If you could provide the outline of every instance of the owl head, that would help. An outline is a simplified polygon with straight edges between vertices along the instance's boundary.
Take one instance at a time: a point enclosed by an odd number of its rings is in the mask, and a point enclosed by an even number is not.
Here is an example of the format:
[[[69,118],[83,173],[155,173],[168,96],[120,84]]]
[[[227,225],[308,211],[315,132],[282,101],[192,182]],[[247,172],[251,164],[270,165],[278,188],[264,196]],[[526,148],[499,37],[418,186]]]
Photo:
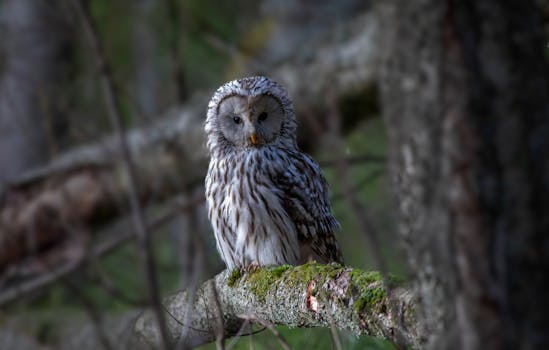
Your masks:
[[[291,101],[288,97],[286,90],[279,83],[262,76],[253,76],[231,81],[220,87],[215,93],[209,103],[205,129],[208,138],[207,142],[210,152],[222,151],[226,152],[257,148],[274,145],[289,147],[296,147],[296,120]]]

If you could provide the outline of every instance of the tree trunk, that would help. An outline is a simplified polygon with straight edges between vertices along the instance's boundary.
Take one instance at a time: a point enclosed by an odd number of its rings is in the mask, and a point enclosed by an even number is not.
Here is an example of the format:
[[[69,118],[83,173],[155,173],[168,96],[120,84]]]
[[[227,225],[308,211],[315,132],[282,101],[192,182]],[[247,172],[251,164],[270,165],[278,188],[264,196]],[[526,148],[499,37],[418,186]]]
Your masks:
[[[428,334],[427,349],[549,349],[548,289],[549,245],[549,91],[547,63],[543,52],[545,45],[540,18],[532,1],[422,0],[394,2],[383,7],[383,13],[393,24],[386,27],[388,37],[382,76],[382,99],[391,147],[391,169],[402,219],[401,233],[407,245],[422,304],[423,318]]]
[[[65,33],[66,25],[61,18],[59,5],[29,0],[7,0],[2,3],[0,10],[0,166],[0,184],[13,180],[28,169],[44,164],[47,160],[51,146],[48,142],[48,133],[53,133],[58,117],[56,109],[51,102],[57,84],[63,75],[61,69],[64,63],[61,59],[68,37]]]

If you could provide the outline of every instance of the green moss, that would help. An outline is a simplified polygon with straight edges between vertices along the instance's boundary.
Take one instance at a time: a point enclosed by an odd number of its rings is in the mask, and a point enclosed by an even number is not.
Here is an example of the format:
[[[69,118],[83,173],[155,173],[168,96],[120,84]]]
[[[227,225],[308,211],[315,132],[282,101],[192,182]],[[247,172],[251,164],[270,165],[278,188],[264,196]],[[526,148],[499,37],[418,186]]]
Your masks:
[[[384,288],[380,287],[374,287],[372,288],[368,288],[364,290],[356,300],[354,305],[355,309],[359,313],[367,309],[369,310],[373,310],[377,308],[378,304],[383,301],[386,297],[386,292]]]
[[[356,286],[356,290],[360,293],[356,298],[354,306],[357,312],[363,312],[366,308],[371,309],[375,308],[378,304],[386,298],[386,291],[383,285],[383,276],[378,272],[373,271],[369,272],[365,272],[354,268],[351,272],[351,278],[352,284]]]
[[[382,283],[383,279],[380,273],[376,271],[363,271],[359,269],[352,269],[350,273],[352,283],[356,285],[361,289],[367,288],[370,284],[375,283]]]
[[[272,285],[285,273],[282,271],[278,267],[273,269],[271,268],[261,268],[253,272],[246,275],[246,280],[250,288],[251,292],[258,296],[260,300],[265,300],[267,293]]]
[[[234,268],[236,269],[233,269],[230,275],[229,275],[227,283],[229,287],[233,287],[238,281],[242,276],[242,271],[238,268]]]
[[[286,271],[292,267],[289,265],[283,265],[281,266],[276,267],[271,270],[271,273],[277,277],[279,277]]]
[[[359,312],[377,307],[386,297],[386,293],[383,283],[383,278],[379,272],[367,272],[356,269],[349,269],[337,264],[330,264],[326,265],[313,262],[298,266],[283,265],[275,267],[261,268],[256,271],[243,275],[238,269],[232,272],[228,281],[229,286],[233,286],[240,278],[245,278],[246,284],[251,292],[257,296],[259,300],[264,301],[270,291],[275,289],[277,284],[282,283],[290,289],[306,288],[311,280],[315,280],[317,282],[312,292],[313,295],[320,295],[322,299],[330,299],[330,295],[324,295],[327,291],[319,290],[327,280],[333,279],[345,271],[349,271],[351,286],[346,297],[355,299],[355,309]]]
[[[342,266],[335,264],[325,265],[313,262],[298,266],[285,265],[267,268],[262,268],[245,276],[247,282],[249,283],[250,291],[256,295],[262,300],[265,300],[268,292],[272,289],[273,285],[282,282],[290,288],[295,288],[304,287],[313,279],[324,282],[327,278],[332,278],[336,276],[343,270]]]
[[[308,283],[313,279],[317,281],[316,285],[317,287],[323,284],[326,280],[335,278],[344,271],[344,267],[338,264],[321,264],[314,262],[310,262],[303,265],[294,268],[288,271],[288,275],[291,284],[304,283]]]

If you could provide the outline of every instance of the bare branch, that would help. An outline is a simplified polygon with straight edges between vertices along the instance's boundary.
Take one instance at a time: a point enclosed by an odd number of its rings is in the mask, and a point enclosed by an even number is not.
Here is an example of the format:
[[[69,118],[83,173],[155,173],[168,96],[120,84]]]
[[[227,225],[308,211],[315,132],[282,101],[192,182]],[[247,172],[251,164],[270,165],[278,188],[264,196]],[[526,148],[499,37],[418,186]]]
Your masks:
[[[168,349],[169,345],[164,316],[161,307],[160,295],[156,271],[155,261],[144,211],[138,195],[138,172],[132,156],[123,123],[119,97],[116,92],[113,78],[110,71],[109,63],[104,52],[94,21],[89,11],[87,0],[75,0],[74,2],[82,19],[91,46],[95,54],[95,59],[107,106],[109,118],[118,137],[118,144],[123,157],[123,167],[129,183],[128,194],[132,217],[132,223],[143,254],[143,263],[151,306],[160,330],[162,348]]]
[[[384,174],[384,170],[378,169],[371,172],[357,182],[351,187],[353,188],[352,192],[357,193],[364,188],[364,187],[380,177],[380,176]],[[340,193],[336,193],[332,195],[332,201],[336,202],[337,201],[342,199],[346,199],[348,191],[345,190]]]
[[[333,93],[330,93],[328,97],[330,109],[330,140],[332,145],[336,150],[339,155],[335,161],[335,170],[342,187],[353,213],[359,224],[360,229],[370,243],[370,251],[376,262],[378,267],[385,276],[387,272],[386,264],[380,252],[381,245],[378,233],[370,218],[369,212],[363,204],[357,195],[355,183],[351,175],[350,169],[350,165],[345,156],[344,149],[344,143],[341,133],[341,115],[337,108],[335,99]],[[385,280],[387,286],[389,281]]]
[[[214,329],[216,340],[216,345],[218,350],[225,350],[225,341],[224,326],[222,306],[221,306],[218,295],[216,286],[211,279],[209,282],[213,300],[214,312],[215,319],[213,323],[214,323]]]
[[[396,302],[390,304],[386,287],[380,274],[376,272],[366,272],[337,265],[323,265],[312,263],[295,267],[285,265],[268,269],[264,268],[250,274],[240,275],[239,271],[224,271],[213,279],[219,295],[219,301],[223,311],[223,318],[226,337],[238,334],[244,320],[238,316],[252,314],[263,321],[278,325],[285,325],[289,327],[329,327],[332,323],[336,329],[351,331],[358,335],[364,334],[382,337],[412,348],[419,348],[421,340],[415,320],[415,303],[410,293],[400,288],[396,288],[391,291],[391,299]],[[195,300],[191,306],[192,316],[188,325],[190,331],[186,339],[179,340],[192,347],[215,341],[215,335],[209,322],[215,317],[215,308],[207,281],[197,290]],[[184,291],[173,295],[164,301],[164,307],[170,315],[168,319],[168,330],[174,342],[181,334],[183,312],[188,306],[188,294]],[[159,340],[159,334],[150,312],[145,312],[136,321],[135,330],[140,341],[157,346]]]
[[[386,158],[382,156],[370,154],[364,154],[360,155],[348,157],[345,158],[346,163],[350,165],[359,165],[367,163],[377,163],[382,164],[386,162]],[[334,159],[330,160],[322,160],[318,162],[322,167],[329,166],[337,166],[339,159]]]
[[[164,4],[166,8],[166,14],[169,26],[170,26],[169,44],[168,44],[171,62],[173,67],[176,90],[176,95],[179,102],[182,103],[188,97],[188,93],[186,85],[186,80],[181,58],[181,49],[178,40],[180,41],[182,25],[182,19],[179,13],[177,1],[173,0],[165,0]]]
[[[331,321],[330,324],[330,330],[332,338],[334,342],[335,349],[338,350],[343,350],[341,339],[339,334],[338,331],[333,323],[333,321]]]
[[[249,314],[245,315],[239,315],[239,318],[241,318],[245,320],[257,322],[267,328],[277,339],[284,350],[291,350],[291,348],[288,343],[285,339],[275,327],[273,324],[267,321],[263,320],[252,314]]]
[[[64,283],[68,290],[72,292],[82,303],[91,321],[92,325],[99,340],[104,349],[105,350],[112,350],[113,348],[110,342],[108,337],[105,332],[104,327],[102,314],[100,313],[95,304],[76,284],[69,280],[66,280]]]
[[[137,307],[146,307],[147,303],[147,300],[139,299],[128,295],[122,290],[116,286],[103,269],[96,261],[92,261],[92,265],[93,269],[89,274],[89,278],[92,283],[96,284],[113,299],[118,300],[130,306]]]
[[[0,306],[10,303],[40,289],[43,289],[57,282],[60,278],[75,272],[86,263],[87,259],[81,259],[77,260],[72,260],[32,279],[24,281],[8,287],[3,287],[0,296]],[[115,250],[127,242],[135,238],[135,234],[130,231],[126,231],[113,236],[106,240],[98,243],[91,250],[88,255],[89,260],[94,260]],[[187,211],[194,207],[198,201],[203,201],[203,196],[192,198],[187,202],[183,203],[177,199],[173,201],[174,208],[161,215],[150,223],[149,230],[153,232],[173,218],[176,212]]]
[[[241,336],[246,335],[245,332],[245,330],[249,329],[250,324],[249,320],[245,320],[245,321],[242,325],[239,330],[233,338],[227,347],[227,350],[229,350],[233,348],[236,344]],[[248,336],[252,337],[253,332],[251,332],[247,334],[250,335]]]

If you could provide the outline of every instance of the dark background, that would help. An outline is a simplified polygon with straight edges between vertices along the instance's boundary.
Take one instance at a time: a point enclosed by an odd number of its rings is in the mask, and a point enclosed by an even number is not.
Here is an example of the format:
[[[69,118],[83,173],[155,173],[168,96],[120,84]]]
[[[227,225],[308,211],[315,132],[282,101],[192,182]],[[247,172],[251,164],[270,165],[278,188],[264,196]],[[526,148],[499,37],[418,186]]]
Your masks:
[[[223,82],[248,75],[265,74],[287,86],[299,117],[299,145],[320,163],[332,189],[334,211],[343,228],[338,237],[346,264],[395,274],[408,281],[426,307],[427,347],[438,348],[534,348],[547,343],[547,320],[531,304],[544,294],[548,251],[547,235],[549,107],[547,76],[549,6],[544,2],[405,1],[207,0],[93,0],[86,2],[96,33],[90,35],[76,1],[0,0],[0,246],[0,349],[67,349],[124,348],[134,312],[146,306],[152,281],[144,269],[150,247],[160,296],[197,285],[223,269],[202,203],[205,150],[201,132],[208,99]],[[279,329],[294,349],[333,349],[329,329]],[[345,349],[393,349],[387,341],[340,332]],[[115,117],[129,134],[130,154],[138,175],[135,184],[128,180]],[[240,339],[234,348],[270,349],[279,346],[269,332]],[[135,239],[135,208],[127,202],[134,194],[150,240]],[[184,133],[169,136],[178,120]],[[521,289],[530,280],[529,293]]]

